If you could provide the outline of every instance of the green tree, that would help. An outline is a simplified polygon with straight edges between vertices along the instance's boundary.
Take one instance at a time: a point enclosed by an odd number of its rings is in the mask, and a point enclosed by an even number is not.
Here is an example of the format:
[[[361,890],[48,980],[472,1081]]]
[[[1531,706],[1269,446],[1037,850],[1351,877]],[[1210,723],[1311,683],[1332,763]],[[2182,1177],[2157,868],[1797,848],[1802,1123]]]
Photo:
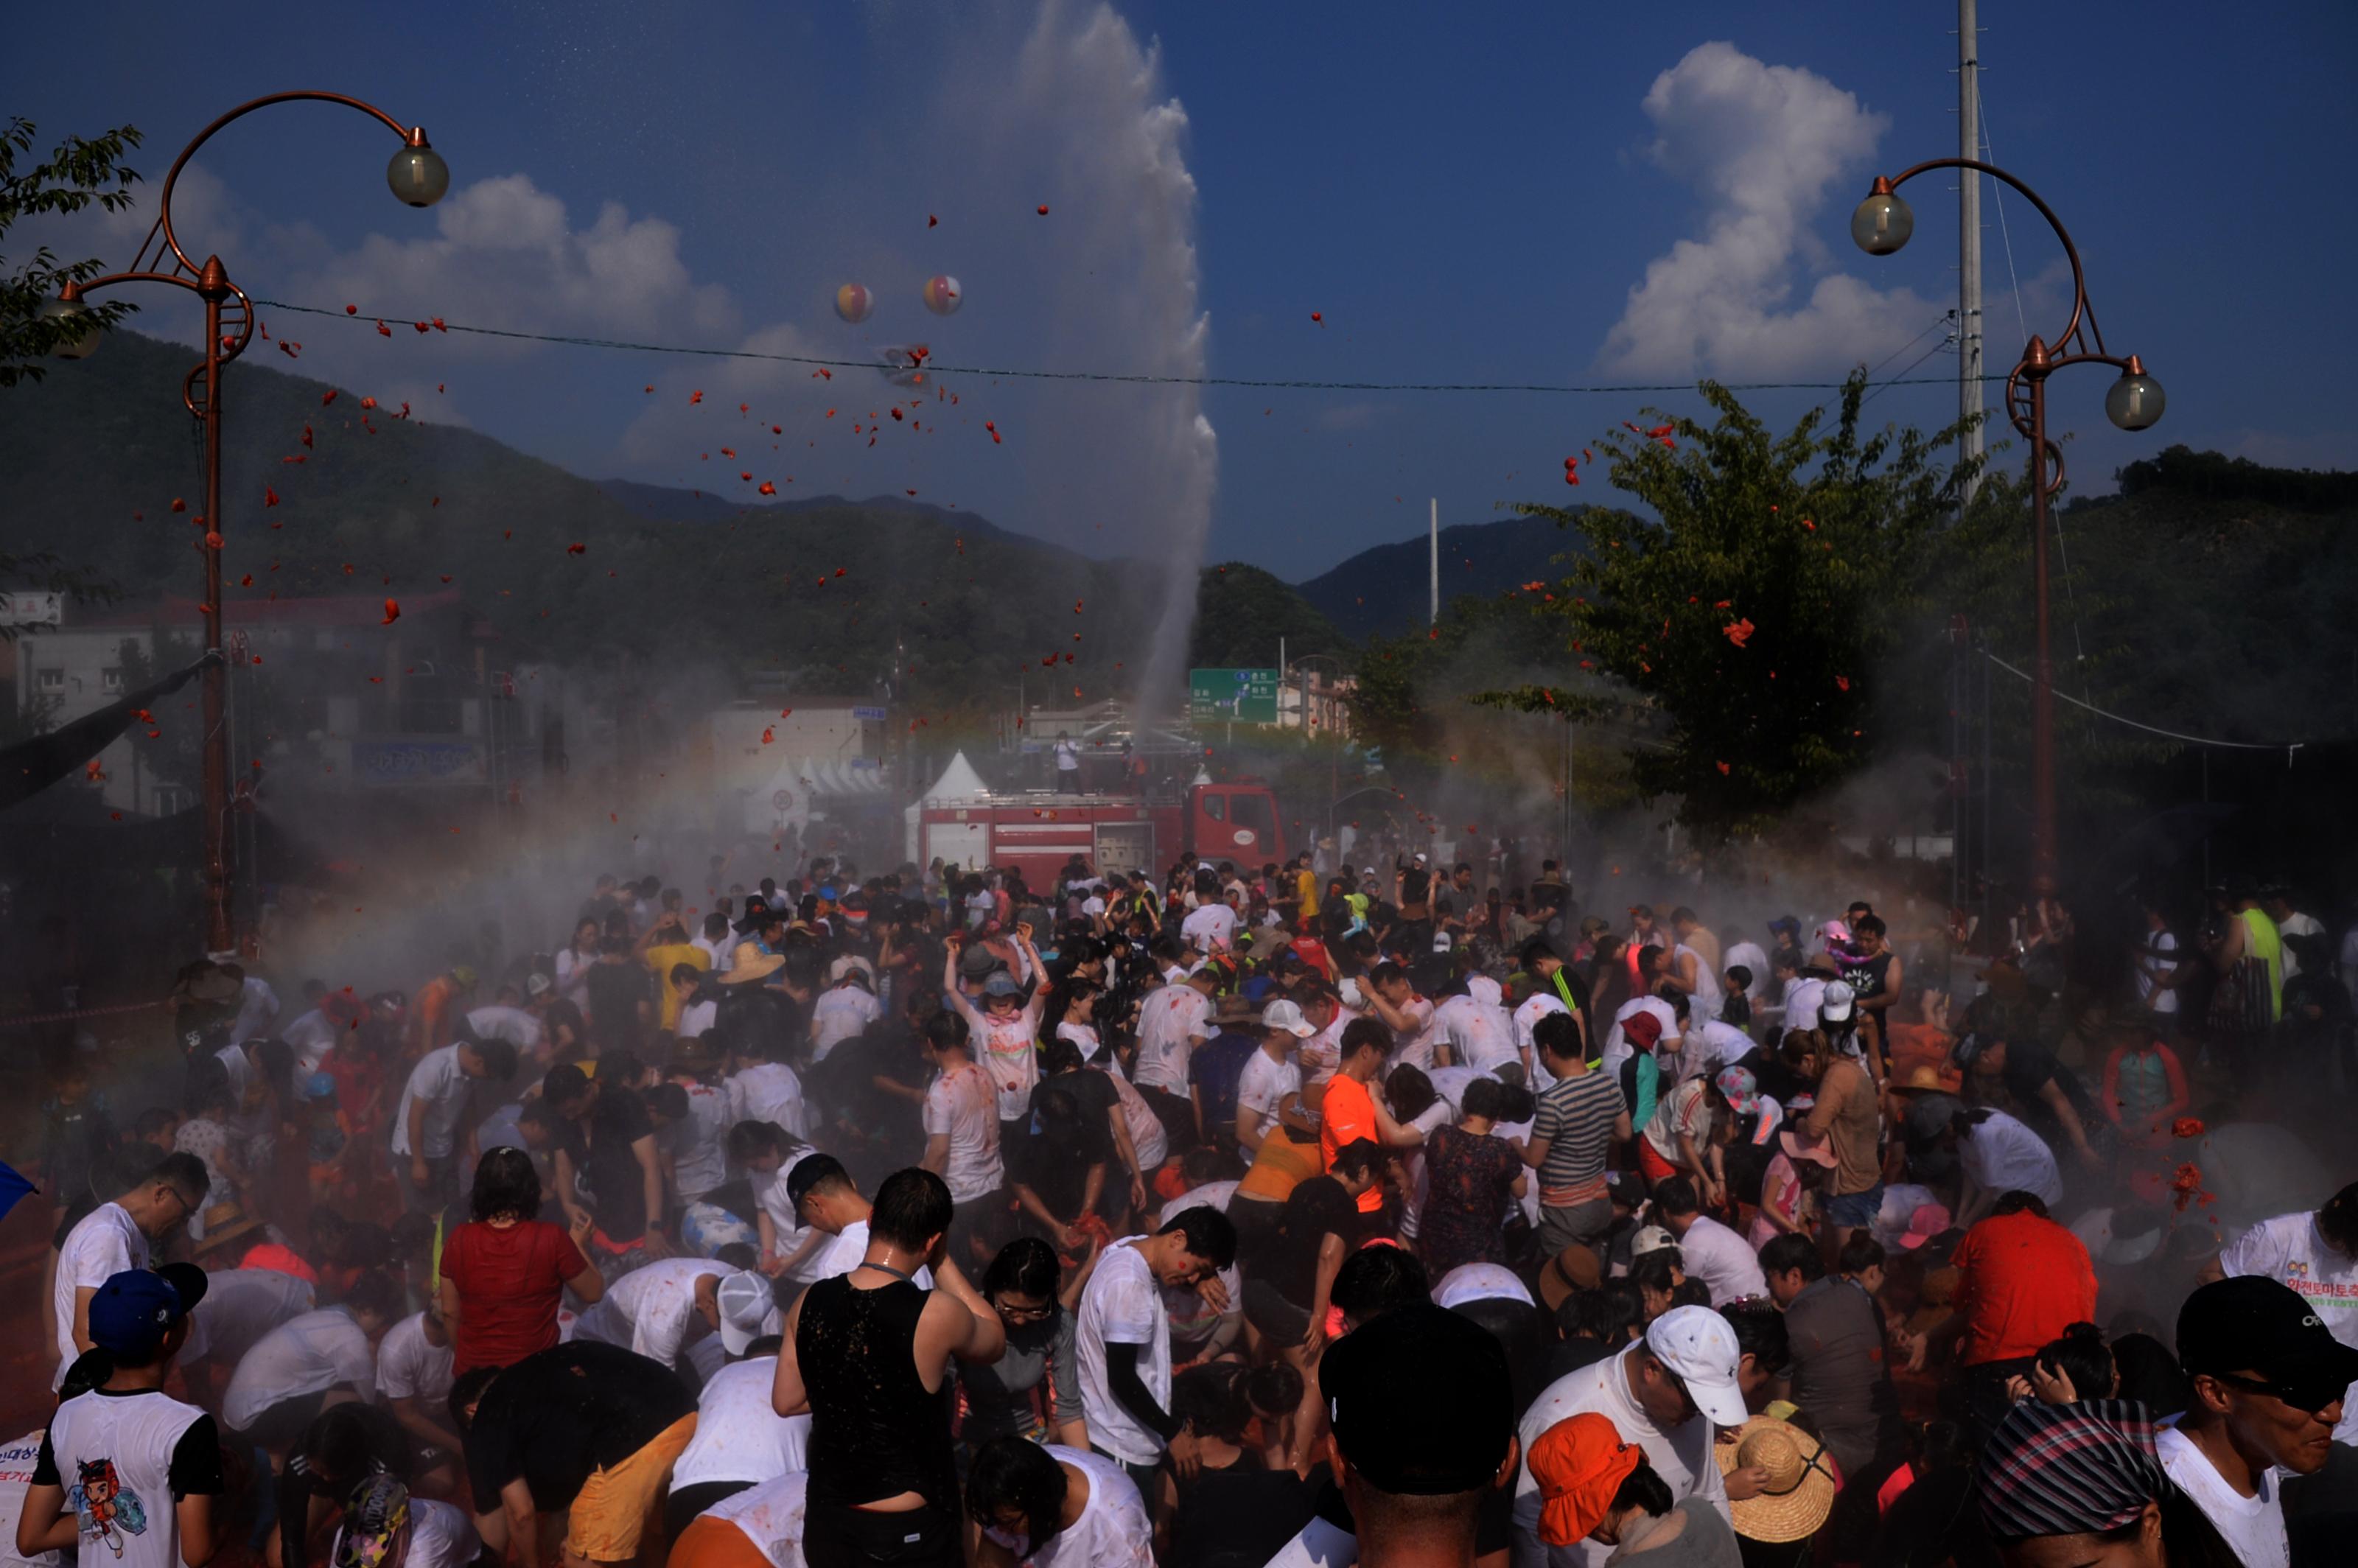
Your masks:
[[[6,248],[9,232],[20,220],[43,214],[75,214],[95,202],[107,211],[120,211],[133,203],[132,185],[140,178],[123,159],[142,139],[135,126],[115,127],[94,138],[69,137],[43,160],[19,165],[36,146],[37,125],[16,116],[0,132],[0,389],[43,376],[42,358],[82,334],[114,326],[136,307],[117,299],[93,304],[81,321],[65,324],[42,313],[67,281],[84,282],[101,275],[104,265],[93,258],[63,263],[46,246],[37,246],[27,258],[14,257]]]
[[[1715,838],[1758,827],[1862,765],[1877,743],[1882,677],[1901,643],[1946,607],[1930,597],[1949,560],[1957,476],[1938,461],[1938,449],[1954,434],[1862,429],[1863,374],[1847,382],[1832,422],[1817,408],[1779,437],[1715,383],[1699,388],[1718,416],[1710,424],[1656,412],[1604,438],[1610,482],[1652,509],[1654,518],[1599,506],[1571,512],[1531,503],[1519,511],[1555,518],[1587,540],[1552,606],[1582,668],[1612,678],[1667,719],[1658,744],[1632,756],[1635,781],[1645,796],[1677,795],[1683,824]],[[1598,708],[1607,698],[1524,686],[1492,696],[1507,707]]]

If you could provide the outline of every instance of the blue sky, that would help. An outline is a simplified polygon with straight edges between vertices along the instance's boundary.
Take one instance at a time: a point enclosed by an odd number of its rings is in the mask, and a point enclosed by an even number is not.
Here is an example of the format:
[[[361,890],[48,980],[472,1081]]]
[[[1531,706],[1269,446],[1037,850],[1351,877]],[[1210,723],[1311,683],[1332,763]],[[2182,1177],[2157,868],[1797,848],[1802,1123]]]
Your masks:
[[[1874,171],[1954,151],[1953,20],[1938,5],[1182,5],[1007,7],[413,4],[392,9],[247,4],[233,29],[164,5],[86,6],[71,26],[94,49],[70,63],[23,49],[0,65],[0,107],[54,134],[135,120],[151,180],[203,120],[243,97],[299,85],[349,92],[427,126],[457,181],[444,210],[420,215],[393,202],[378,173],[393,144],[357,116],[306,106],[268,110],[208,146],[181,199],[183,228],[208,234],[251,292],[301,302],[629,339],[847,355],[925,340],[938,362],[1339,380],[1556,382],[1828,379],[1927,326],[1953,297],[1954,202],[1938,176],[1911,185],[1920,227],[1909,253],[1878,264],[1849,246],[1845,218]],[[2101,370],[2059,379],[2050,402],[2083,489],[2169,441],[2313,466],[2358,466],[2358,416],[2338,395],[2353,333],[2341,284],[2355,237],[2344,151],[2358,136],[2358,99],[2346,89],[2358,13],[2334,3],[2251,8],[2231,27],[2196,5],[2037,6],[1983,5],[1986,129],[1997,158],[2037,186],[2074,230],[2113,348],[2142,353],[2170,395],[2158,429],[2127,438],[2104,423]],[[579,471],[726,488],[724,439],[786,494],[917,492],[1102,553],[1164,554],[1157,535],[1184,531],[1194,403],[1182,395],[946,380],[960,399],[866,449],[844,431],[892,394],[880,378],[549,349],[527,351],[264,314],[316,373],[455,418]],[[1692,397],[1211,391],[1200,402],[1218,443],[1207,552],[1299,576],[1421,528],[1429,494],[1450,521],[1479,521],[1517,498],[1566,499],[1560,460],[1646,403],[1691,409]],[[2005,207],[2030,330],[2061,319],[2056,251],[2024,204]],[[1990,368],[2009,364],[2022,337],[1996,205],[1986,200]],[[1954,410],[1951,387],[1886,393],[1877,416],[1932,427]],[[960,276],[967,304],[947,322],[915,308],[916,287],[936,270]],[[852,330],[826,309],[838,281],[875,288],[878,316]],[[95,224],[51,243],[127,260],[122,234]],[[1639,309],[1630,294],[1683,241],[1692,252]],[[1753,399],[1779,422],[1807,406],[1801,394]],[[747,445],[756,413],[794,434]]]

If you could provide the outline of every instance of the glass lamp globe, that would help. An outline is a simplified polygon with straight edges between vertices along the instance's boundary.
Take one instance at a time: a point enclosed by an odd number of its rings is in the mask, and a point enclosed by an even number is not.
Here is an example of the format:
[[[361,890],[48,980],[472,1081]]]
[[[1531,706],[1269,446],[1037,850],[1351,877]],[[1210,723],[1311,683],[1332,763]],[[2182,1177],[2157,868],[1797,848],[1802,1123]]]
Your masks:
[[[2125,374],[2108,390],[2104,406],[2111,422],[2124,430],[2136,431],[2150,427],[2161,418],[2167,403],[2164,392],[2158,381],[2139,370]]]
[[[388,184],[395,196],[407,205],[422,208],[433,205],[447,192],[450,178],[446,161],[430,146],[421,142],[414,146],[404,146],[394,157],[387,168]]]
[[[1894,192],[1884,191],[1868,195],[1855,211],[1850,226],[1855,242],[1869,254],[1883,255],[1893,254],[1904,246],[1913,232],[1913,214],[1908,203]]]
[[[67,360],[79,360],[88,357],[98,346],[103,332],[93,323],[80,333],[78,337],[59,341],[50,351],[54,357]],[[54,324],[64,325],[91,316],[88,308],[78,298],[57,297],[47,301],[42,308],[41,315]]]

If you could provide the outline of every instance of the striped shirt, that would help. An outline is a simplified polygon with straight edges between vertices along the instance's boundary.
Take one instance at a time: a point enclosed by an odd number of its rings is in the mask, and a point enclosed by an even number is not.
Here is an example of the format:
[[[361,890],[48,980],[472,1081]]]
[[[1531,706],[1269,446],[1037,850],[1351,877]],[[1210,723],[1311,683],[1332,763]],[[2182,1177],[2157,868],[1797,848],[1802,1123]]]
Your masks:
[[[1541,1202],[1548,1206],[1567,1206],[1604,1196],[1604,1172],[1617,1119],[1628,1112],[1619,1087],[1606,1073],[1590,1072],[1558,1081],[1540,1097],[1531,1136],[1548,1142],[1548,1152],[1539,1170]]]

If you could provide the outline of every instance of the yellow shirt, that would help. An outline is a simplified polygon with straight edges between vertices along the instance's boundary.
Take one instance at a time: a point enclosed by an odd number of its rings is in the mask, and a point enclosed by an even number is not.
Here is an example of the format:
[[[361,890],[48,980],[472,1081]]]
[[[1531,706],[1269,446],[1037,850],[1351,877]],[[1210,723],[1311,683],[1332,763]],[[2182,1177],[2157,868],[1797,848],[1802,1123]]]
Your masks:
[[[684,963],[701,970],[709,970],[711,958],[702,948],[689,944],[651,946],[642,956],[655,978],[661,999],[660,1028],[666,1031],[676,1030],[681,1010],[681,998],[669,980],[674,966]]]
[[[1318,879],[1314,871],[1304,869],[1297,873],[1298,900],[1302,916],[1314,917],[1319,913]]]

